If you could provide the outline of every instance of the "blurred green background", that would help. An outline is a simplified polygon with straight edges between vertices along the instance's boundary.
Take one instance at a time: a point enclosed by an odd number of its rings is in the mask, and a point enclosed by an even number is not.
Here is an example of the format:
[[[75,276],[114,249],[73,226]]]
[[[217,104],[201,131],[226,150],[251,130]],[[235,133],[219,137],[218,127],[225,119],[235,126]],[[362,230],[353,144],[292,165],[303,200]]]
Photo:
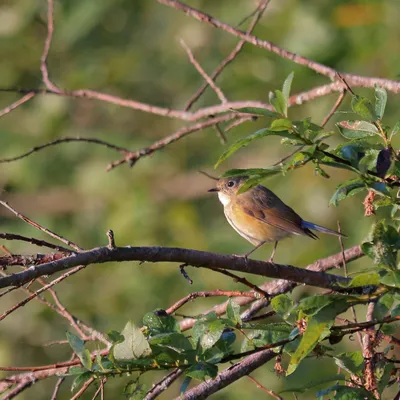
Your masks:
[[[37,222],[87,248],[107,244],[106,231],[113,228],[118,246],[152,245],[175,246],[225,253],[245,253],[252,247],[227,224],[217,198],[206,192],[214,183],[196,171],[203,170],[213,173],[212,168],[224,148],[212,128],[196,133],[138,162],[131,170],[126,164],[108,172],[104,171],[108,163],[119,158],[120,154],[96,145],[81,143],[65,144],[44,150],[20,161],[1,165],[0,184],[1,198]],[[48,61],[51,77],[56,84],[67,90],[88,88],[165,107],[180,109],[203,82],[178,42],[183,38],[205,70],[210,73],[237,43],[237,39],[151,0],[70,0],[55,3],[55,34]],[[313,0],[272,0],[254,33],[285,48],[344,72],[395,79],[400,72],[400,9],[398,0],[377,1]],[[180,274],[177,265],[124,263],[90,266],[57,286],[57,293],[68,310],[100,331],[121,330],[127,320],[132,319],[139,325],[143,314],[158,307],[166,307],[193,290],[244,289],[229,279],[202,269],[186,269],[194,283],[191,287]],[[96,137],[133,150],[144,147],[186,125],[183,121],[159,117],[97,101],[51,96],[39,96],[0,119],[0,158],[11,157],[51,140],[65,136]],[[327,206],[337,184],[351,176],[350,172],[330,169],[331,179],[315,176],[311,165],[281,177],[274,177],[265,183],[305,219],[335,229],[338,219],[349,238],[344,242],[347,247],[361,243],[374,219],[363,218],[362,195],[352,197],[335,208]],[[2,0],[0,6],[0,87],[41,87],[40,60],[46,33],[46,1]],[[0,322],[0,358],[2,366],[25,366],[46,364],[69,359],[70,349],[66,346],[43,346],[47,342],[64,339],[66,330],[71,330],[66,321],[34,300]],[[280,87],[287,74],[294,70],[293,94],[327,82],[325,78],[263,50],[245,44],[243,52],[217,81],[230,100],[267,100],[269,91]],[[321,235],[319,242],[300,237],[281,242],[275,261],[302,266],[341,250],[336,239]],[[288,379],[275,377],[272,362],[260,368],[253,376],[270,389],[278,391],[335,373],[337,368],[331,360],[308,360]],[[294,149],[280,145],[279,139],[269,138],[238,152],[217,170],[218,175],[228,168],[263,167],[273,163]],[[234,26],[256,8],[256,1],[199,0],[186,2]],[[319,124],[337,99],[335,94],[289,110],[291,119],[310,117]],[[245,378],[212,397],[218,399],[260,398],[265,395]],[[0,209],[1,231],[48,239],[45,235]],[[19,398],[50,398],[56,378],[37,383]],[[263,126],[263,120],[244,124],[228,133],[229,144]],[[112,398],[122,398],[122,388],[129,378],[120,378],[107,383],[106,394]],[[194,301],[181,310],[184,314],[195,315],[216,302],[209,299]],[[13,253],[29,254],[46,251],[22,243],[3,243]],[[1,298],[1,313],[26,296],[21,292],[15,291]],[[390,93],[385,123],[389,125],[396,121],[397,99]],[[219,103],[215,95],[209,88],[196,107]],[[1,109],[17,100],[21,95],[2,92],[0,96]],[[253,256],[263,260],[270,255],[270,246],[266,246]],[[180,386],[177,382],[162,398],[171,398],[177,395]],[[350,265],[351,272],[370,265],[367,259]],[[69,385],[65,383],[59,398],[70,398]],[[161,375],[148,373],[143,379],[149,383]],[[356,341],[341,343],[343,349],[355,348]],[[326,127],[334,130],[334,122],[344,116],[338,114]],[[292,295],[297,298],[308,289],[299,287]],[[372,90],[356,89],[358,93],[373,97]],[[329,141],[333,145],[342,141],[338,134]],[[264,279],[251,277],[253,283],[260,284]],[[314,398],[314,394],[303,394],[300,399]],[[91,399],[93,388],[83,397]],[[346,100],[341,109],[349,107]]]

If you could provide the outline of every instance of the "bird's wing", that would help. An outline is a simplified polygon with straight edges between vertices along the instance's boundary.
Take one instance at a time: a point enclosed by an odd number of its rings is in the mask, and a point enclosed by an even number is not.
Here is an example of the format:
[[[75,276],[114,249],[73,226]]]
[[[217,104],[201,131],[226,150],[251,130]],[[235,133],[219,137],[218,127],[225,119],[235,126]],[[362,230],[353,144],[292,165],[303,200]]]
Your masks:
[[[241,195],[237,196],[236,201],[238,205],[242,208],[245,213],[265,223],[291,233],[293,234],[306,235],[314,238],[318,238],[312,232],[302,227],[302,218],[291,208],[282,202],[273,192],[262,186],[257,186],[257,187],[246,192]]]

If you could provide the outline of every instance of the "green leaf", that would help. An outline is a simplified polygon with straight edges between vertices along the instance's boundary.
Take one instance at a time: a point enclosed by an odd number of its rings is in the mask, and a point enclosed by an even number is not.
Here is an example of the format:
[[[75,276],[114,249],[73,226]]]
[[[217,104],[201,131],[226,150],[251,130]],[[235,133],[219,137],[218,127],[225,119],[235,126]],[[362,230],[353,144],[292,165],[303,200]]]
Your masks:
[[[107,335],[109,338],[114,344],[123,342],[124,341],[124,337],[122,336],[120,332],[114,330],[110,330]]]
[[[377,320],[380,320],[384,318],[388,313],[392,307],[394,302],[394,299],[392,294],[391,293],[387,293],[385,294],[379,298],[375,305],[373,313],[373,318]]]
[[[115,345],[113,349],[113,355],[116,360],[133,360],[149,356],[151,353],[151,349],[149,344],[146,338],[141,331],[132,321],[128,321],[121,333],[124,337],[124,341]]]
[[[237,324],[241,324],[242,322],[240,315],[240,305],[231,298],[229,298],[227,308],[227,316],[235,325]]]
[[[266,170],[266,172],[258,175],[253,176],[246,180],[246,181],[240,188],[237,193],[239,194],[243,193],[259,184],[268,177],[271,176],[275,175],[280,172],[281,172],[281,167],[276,167],[279,168],[279,171],[276,170],[275,167],[271,167],[270,171]]]
[[[400,304],[399,304],[395,306],[391,312],[391,317],[396,317],[400,316]]]
[[[157,311],[147,313],[143,318],[143,325],[148,327],[152,335],[156,334],[174,332],[180,332],[179,323],[171,316],[166,314],[159,310],[155,310]]]
[[[268,109],[252,107],[243,107],[245,108],[232,109],[242,113],[246,113],[250,114],[276,118],[280,116],[281,115]]]
[[[380,280],[380,277],[378,273],[374,272],[365,272],[367,273],[362,273],[355,276],[347,287],[358,287],[370,285],[378,285]]]
[[[294,76],[294,72],[291,72],[285,80],[283,84],[282,91],[286,104],[288,104],[288,102],[290,95],[291,87]]]
[[[375,113],[378,120],[382,119],[384,114],[387,101],[387,93],[385,89],[381,87],[377,86],[375,86]]]
[[[391,139],[392,137],[400,132],[400,121],[397,121],[392,130],[390,135]]]
[[[371,136],[378,135],[378,129],[372,124],[368,122],[364,121],[357,121],[349,120],[347,121],[342,121],[336,124],[342,136],[348,139],[362,139]]]
[[[269,96],[269,100],[275,109],[277,113],[286,117],[287,117],[287,103],[285,98],[283,94],[280,90],[275,90],[274,92],[270,92]]]
[[[84,342],[79,338],[73,334],[69,332],[66,332],[67,339],[71,347],[80,360],[82,364],[86,369],[91,370],[93,364],[89,350],[85,348]]]
[[[285,294],[280,294],[272,299],[271,301],[271,305],[273,309],[281,318],[285,320],[289,317],[290,313],[294,307],[293,301],[292,301],[290,297]]]
[[[337,384],[325,390],[320,390],[322,391],[317,392],[316,397],[321,398],[326,395],[334,391],[336,392],[334,397],[328,397],[333,400],[375,400],[371,393],[364,389],[363,388],[351,387]]]
[[[272,167],[262,168],[239,169],[232,169],[225,172],[222,176],[223,177],[224,177],[250,176],[249,177],[255,176],[264,178],[275,175],[281,172],[282,172],[282,170],[280,166],[270,166]]]
[[[337,294],[331,294],[327,295],[318,295],[310,296],[306,297],[300,301],[297,307],[297,310],[301,310],[304,314],[308,316],[312,316],[317,314],[324,308],[334,303],[336,308],[341,304],[353,303],[355,301],[354,297]]]
[[[278,324],[271,323],[268,331],[264,325],[263,329],[256,329],[248,333],[245,338],[242,344],[241,350],[242,352],[254,349],[257,347],[261,347],[279,342],[285,339],[290,339],[290,336],[292,329],[289,325],[285,324]]]
[[[298,346],[289,363],[286,375],[292,374],[297,368],[300,362],[314,349],[317,344],[330,335],[330,329],[334,322],[337,315],[338,315],[345,311],[349,306],[346,301],[339,301],[331,303],[323,308],[317,313],[307,319],[307,327],[301,338],[300,344]]]
[[[136,380],[132,380],[127,383],[124,388],[123,393],[128,400],[142,400],[145,396],[147,392],[147,387],[144,385],[138,382],[137,378]]]
[[[349,373],[353,375],[362,375],[363,370],[364,366],[364,359],[363,355],[361,351],[355,351],[353,352],[348,352],[339,354],[334,357],[335,362],[340,368],[345,370]]]
[[[361,245],[363,252],[373,259],[375,264],[379,265],[383,265],[395,270],[397,262],[397,251],[400,247],[400,235],[394,227],[386,224],[385,220],[381,220],[373,226],[369,239]]]
[[[292,124],[290,120],[286,119],[276,119],[271,123],[270,130],[276,132],[284,131],[288,131],[292,129]]]
[[[238,150],[243,147],[245,147],[255,140],[257,140],[267,136],[277,135],[277,136],[293,138],[298,140],[297,136],[286,131],[272,131],[267,128],[263,128],[250,135],[237,141],[228,148],[220,157],[214,167],[216,168],[224,161]]]
[[[72,392],[80,386],[85,382],[92,377],[92,373],[91,371],[87,371],[79,375],[77,375],[73,382],[71,386],[71,390]]]
[[[193,350],[193,347],[191,343],[188,338],[181,333],[175,332],[170,332],[168,333],[164,333],[153,336],[149,341],[149,343],[152,347],[153,351],[153,354],[155,350],[154,347],[155,346],[162,349],[166,348],[172,350],[177,353],[180,354]]]
[[[199,363],[190,367],[190,368],[186,370],[186,376],[187,376],[194,379],[205,381],[207,376],[211,378],[215,378],[217,375],[218,371],[218,367],[215,365],[208,363],[206,363],[202,362],[204,363]]]
[[[351,106],[353,111],[359,115],[364,119],[371,121],[375,121],[377,120],[377,116],[375,112],[375,110],[372,104],[369,100],[369,99],[356,95],[354,95],[351,102]]]
[[[195,344],[199,344],[202,349],[206,350],[212,347],[220,338],[226,326],[223,320],[217,319],[217,315],[213,312],[204,316],[197,320],[193,326],[192,331],[192,338]]]
[[[388,384],[390,380],[394,368],[393,364],[389,363],[386,363],[383,368],[379,368],[382,372],[377,371],[378,392],[382,395],[382,394],[387,387]]]
[[[380,283],[387,286],[392,287],[400,288],[400,271],[396,270],[398,271],[382,271],[382,276],[380,280]]]
[[[334,375],[328,378],[323,378],[319,380],[306,382],[305,381],[303,385],[295,387],[289,387],[289,388],[279,392],[278,394],[289,393],[297,392],[298,393],[304,393],[308,391],[310,389],[316,386],[320,386],[324,384],[329,383],[336,381],[344,381],[345,379],[345,375],[341,374],[337,374],[339,375]]]
[[[354,195],[365,189],[366,186],[363,180],[359,178],[353,178],[339,185],[336,190],[329,203],[331,205],[337,206],[340,201],[346,198]]]

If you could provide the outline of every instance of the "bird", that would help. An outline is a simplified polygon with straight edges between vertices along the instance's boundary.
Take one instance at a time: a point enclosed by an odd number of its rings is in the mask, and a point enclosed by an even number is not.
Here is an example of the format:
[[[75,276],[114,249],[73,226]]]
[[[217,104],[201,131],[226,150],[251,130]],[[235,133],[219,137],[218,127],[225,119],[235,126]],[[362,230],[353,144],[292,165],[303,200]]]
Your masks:
[[[302,219],[293,209],[288,206],[277,196],[272,191],[261,185],[258,185],[240,194],[239,190],[248,179],[248,176],[236,176],[238,177],[222,178],[218,179],[215,187],[209,190],[209,192],[217,192],[220,201],[224,207],[224,213],[229,224],[243,237],[255,246],[252,250],[243,255],[246,259],[253,252],[266,243],[274,243],[274,247],[271,255],[268,261],[273,262],[277,247],[279,241],[287,237],[294,235],[300,235],[307,236],[313,239],[318,239],[318,236],[312,232],[312,230],[341,237],[346,237],[346,235]]]

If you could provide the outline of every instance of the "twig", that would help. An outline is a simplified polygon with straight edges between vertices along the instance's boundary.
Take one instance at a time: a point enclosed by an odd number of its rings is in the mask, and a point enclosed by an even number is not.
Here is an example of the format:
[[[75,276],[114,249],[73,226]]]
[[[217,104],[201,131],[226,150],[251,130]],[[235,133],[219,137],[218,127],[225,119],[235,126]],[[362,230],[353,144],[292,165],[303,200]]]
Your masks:
[[[112,230],[108,230],[106,234],[108,239],[108,248],[112,249],[116,248],[115,240],[114,236],[114,232]]]
[[[61,90],[50,80],[48,71],[47,62],[47,58],[50,50],[54,28],[53,23],[53,13],[54,5],[53,0],[48,0],[47,3],[48,4],[47,11],[47,35],[45,41],[44,49],[41,58],[41,62],[40,69],[42,73],[42,79],[47,89],[56,92],[61,92]]]
[[[175,380],[181,376],[184,371],[185,370],[179,369],[175,369],[152,387],[146,394],[146,396],[142,399],[145,400],[152,400],[156,398],[172,384]]]
[[[200,74],[214,91],[217,95],[221,102],[224,103],[228,102],[228,101],[221,89],[216,85],[212,78],[208,75],[195,58],[192,52],[182,38],[180,42],[182,46],[186,52],[188,56],[190,61],[195,67]]]
[[[16,386],[13,390],[8,393],[3,397],[2,396],[2,400],[10,400],[14,398],[19,394],[23,392],[23,391],[31,386],[35,383],[33,380],[24,380]]]
[[[101,395],[101,399],[103,399],[104,393],[104,385],[107,379],[105,377],[104,379],[100,379],[100,383],[99,387],[95,393],[92,398],[92,400],[95,400],[100,393]]]
[[[240,277],[232,273],[220,268],[215,268],[211,267],[210,269],[211,269],[229,277],[233,278],[235,282],[239,282],[243,284],[259,294],[264,297],[269,298],[269,294],[255,285],[250,282],[245,278],[244,277]]]
[[[262,40],[252,35],[235,28],[207,14],[176,0],[157,0],[162,4],[183,12],[188,15],[201,22],[205,22],[220,30],[224,31],[249,43],[272,52],[285,59],[287,59],[299,65],[303,65],[312,70],[333,80],[337,77],[337,71],[327,66],[301,56],[283,49],[266,40]],[[341,74],[352,85],[363,82],[366,85],[371,84],[372,80],[378,85],[396,93],[400,92],[400,81],[396,81],[376,78],[370,78],[348,74]]]
[[[63,137],[44,144],[42,145],[36,146],[21,155],[9,158],[0,159],[0,163],[7,163],[16,161],[24,158],[34,153],[49,147],[64,143],[79,142],[83,142],[87,143],[98,144],[117,151],[124,154],[129,154],[133,153],[126,149],[98,139],[93,138],[71,137]]]
[[[58,393],[62,384],[65,380],[65,377],[60,377],[57,381],[52,395],[51,400],[56,400]]]
[[[72,397],[71,396],[71,400],[76,400],[82,396],[83,394],[94,381],[96,379],[93,377],[91,377],[84,383],[79,391]]]
[[[266,388],[258,381],[254,378],[249,375],[247,376],[249,380],[256,384],[257,387],[265,392],[269,395],[273,397],[278,400],[283,400],[283,398],[278,395],[271,390],[270,390]]]
[[[34,238],[25,237],[17,234],[7,233],[0,233],[0,239],[9,240],[17,240],[31,243],[32,244],[41,247],[45,247],[53,249],[59,251],[67,253],[71,253],[72,251],[71,250],[58,245],[53,244],[43,240],[41,240]]]
[[[53,232],[33,221],[21,214],[13,208],[6,202],[4,201],[0,201],[1,206],[2,205],[14,214],[19,218],[38,229],[46,233],[50,236],[60,241],[69,246],[78,252],[82,251],[83,249],[79,247],[79,246],[59,235]]]
[[[332,108],[328,114],[324,119],[321,124],[321,127],[324,127],[330,119],[340,106],[345,96],[346,92],[347,91],[341,91],[338,98]]]
[[[40,294],[63,280],[79,271],[84,268],[86,267],[82,265],[77,267],[76,267],[65,273],[48,284],[39,289],[23,300],[13,306],[2,314],[0,316],[0,322],[4,319],[10,314],[20,307],[24,306],[30,301],[36,297]]]
[[[232,62],[237,56],[241,51],[246,41],[242,40],[241,39],[232,51],[220,64],[211,75],[210,77],[214,82],[218,76],[219,76],[226,66]],[[261,3],[253,13],[255,16],[252,21],[247,31],[248,35],[251,33],[262,16],[270,0],[265,0],[261,2]],[[183,110],[188,111],[200,97],[208,87],[208,83],[207,82],[203,84],[189,100]],[[250,17],[247,17],[238,24],[240,25]]]
[[[257,298],[258,297],[254,292],[232,291],[222,291],[218,289],[214,291],[207,291],[195,292],[191,293],[178,301],[171,306],[167,309],[165,311],[168,315],[172,314],[184,305],[189,302],[197,298],[202,297],[204,298],[209,297],[225,296],[230,297],[240,296],[243,297]]]
[[[25,94],[21,99],[20,99],[1,110],[0,111],[0,117],[1,117],[9,113],[23,104],[27,102],[31,99],[36,96],[36,93],[32,92]]]

